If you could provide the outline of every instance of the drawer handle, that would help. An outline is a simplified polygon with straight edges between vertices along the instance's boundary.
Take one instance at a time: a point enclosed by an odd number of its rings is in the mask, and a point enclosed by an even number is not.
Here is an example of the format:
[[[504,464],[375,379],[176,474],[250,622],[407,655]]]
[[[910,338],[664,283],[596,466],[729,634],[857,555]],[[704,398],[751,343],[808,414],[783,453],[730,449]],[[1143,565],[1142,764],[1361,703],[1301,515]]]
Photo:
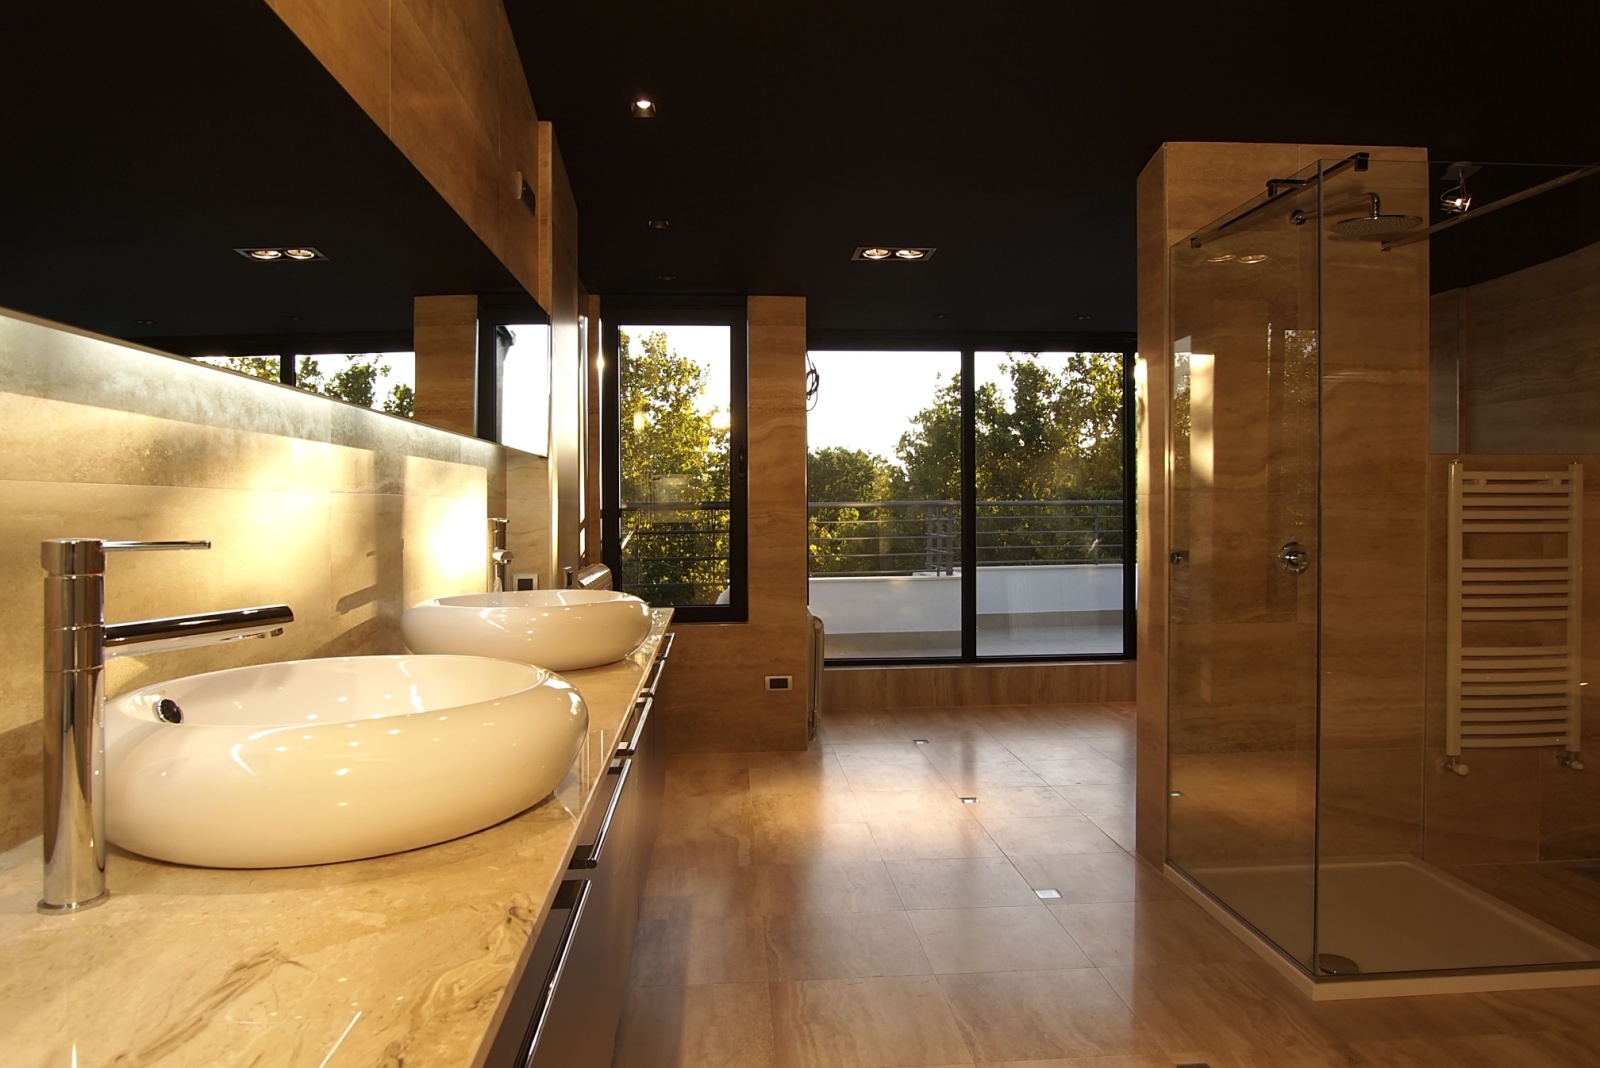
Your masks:
[[[655,663],[649,679],[641,691],[641,695],[653,695],[658,687],[666,662],[664,658],[658,658]]]
[[[605,844],[633,766],[633,760],[630,756],[622,761],[618,781],[609,802],[594,844],[588,849],[587,856],[580,860],[575,858],[569,867],[573,869],[593,869],[598,867]]]
[[[637,714],[635,718],[635,728],[629,741],[620,746],[616,752],[617,757],[630,757],[635,756],[642,742],[644,731],[653,706],[653,698],[642,698],[637,708]]]
[[[590,879],[563,881],[551,908],[568,908],[570,912],[558,944],[558,949],[531,1015],[528,1031],[525,1036],[517,1062],[520,1068],[530,1068],[550,1014],[556,991],[565,969],[577,929],[580,923],[592,884]]]

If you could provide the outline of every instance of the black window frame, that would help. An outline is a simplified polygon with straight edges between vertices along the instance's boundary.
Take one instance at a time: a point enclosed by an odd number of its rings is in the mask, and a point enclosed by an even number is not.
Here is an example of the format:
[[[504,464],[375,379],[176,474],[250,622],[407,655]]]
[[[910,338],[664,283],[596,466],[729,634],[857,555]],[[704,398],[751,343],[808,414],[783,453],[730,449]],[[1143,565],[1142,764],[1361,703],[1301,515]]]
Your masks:
[[[613,296],[600,299],[603,366],[600,399],[603,447],[601,481],[601,559],[611,569],[617,589],[628,592],[621,556],[620,469],[620,368],[617,356],[620,326],[727,326],[729,330],[730,425],[729,430],[729,603],[720,605],[673,605],[674,622],[744,623],[749,621],[748,558],[748,308],[745,300],[657,300]]]
[[[480,295],[477,316],[477,347],[474,416],[475,437],[502,445],[503,365],[508,344],[503,328],[514,325],[550,325],[550,317],[536,301],[524,295]],[[547,440],[545,453],[537,454],[548,458],[549,444]]]
[[[1125,333],[989,332],[930,331],[861,332],[814,330],[808,332],[807,352],[843,351],[880,352],[934,351],[961,354],[961,561],[962,571],[960,623],[962,652],[960,656],[922,657],[825,658],[828,666],[915,666],[1133,660],[1137,657],[1136,553],[1137,431],[1134,417],[1137,334]],[[1121,653],[1059,653],[1032,655],[982,656],[977,653],[977,522],[975,385],[976,353],[981,352],[1116,352],[1122,355],[1122,400],[1120,416],[1123,458],[1123,647]]]

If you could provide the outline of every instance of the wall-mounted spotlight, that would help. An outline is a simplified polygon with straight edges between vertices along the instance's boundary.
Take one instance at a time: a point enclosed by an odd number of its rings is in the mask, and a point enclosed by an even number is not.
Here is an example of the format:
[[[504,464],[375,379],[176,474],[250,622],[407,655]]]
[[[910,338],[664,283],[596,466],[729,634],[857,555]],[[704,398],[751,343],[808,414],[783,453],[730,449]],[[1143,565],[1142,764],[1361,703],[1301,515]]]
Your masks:
[[[256,262],[305,261],[326,261],[328,257],[312,246],[289,246],[287,247],[247,247],[234,249],[238,254]]]
[[[642,94],[635,97],[631,105],[631,113],[633,117],[641,119],[651,119],[657,116],[656,105],[652,98]]]
[[[856,247],[851,260],[879,261],[892,260],[903,262],[923,262],[931,258],[937,250],[933,247],[869,246]]]

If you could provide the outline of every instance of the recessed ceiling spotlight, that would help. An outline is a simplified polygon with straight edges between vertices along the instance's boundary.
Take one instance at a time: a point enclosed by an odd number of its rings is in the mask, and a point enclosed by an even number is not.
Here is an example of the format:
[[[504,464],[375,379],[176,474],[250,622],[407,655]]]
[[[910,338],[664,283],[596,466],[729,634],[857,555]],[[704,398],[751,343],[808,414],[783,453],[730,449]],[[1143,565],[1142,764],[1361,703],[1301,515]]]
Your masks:
[[[1087,321],[1091,320],[1092,316],[1088,314],[1080,314],[1074,317],[1078,321]]]
[[[634,118],[648,119],[656,117],[657,113],[655,102],[647,96],[641,95],[632,100],[631,113]]]
[[[146,326],[151,325],[155,325],[155,320],[151,319],[137,319],[135,321],[137,325]]]
[[[668,219],[648,219],[647,226],[652,229],[663,230],[668,228],[670,224]]]
[[[855,249],[852,255],[852,260],[867,260],[874,261],[897,260],[903,262],[914,262],[925,261],[931,258],[936,250],[932,247],[870,246],[860,246]]]
[[[669,274],[657,275],[658,281],[667,282],[675,281],[676,276]]]
[[[1270,257],[1266,254],[1262,253],[1250,253],[1237,256],[1237,262],[1245,264],[1254,264],[1266,261]]]
[[[306,246],[296,246],[294,247],[250,247],[234,248],[236,252],[249,259],[259,262],[275,262],[287,259],[297,261],[327,260],[326,256],[314,247]]]

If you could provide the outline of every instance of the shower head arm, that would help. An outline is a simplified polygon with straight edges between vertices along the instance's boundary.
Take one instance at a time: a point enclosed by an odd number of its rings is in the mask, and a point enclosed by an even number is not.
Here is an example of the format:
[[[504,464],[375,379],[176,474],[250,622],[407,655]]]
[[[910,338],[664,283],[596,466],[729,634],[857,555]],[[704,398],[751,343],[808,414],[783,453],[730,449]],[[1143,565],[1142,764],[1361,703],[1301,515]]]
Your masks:
[[[1356,199],[1341,204],[1327,205],[1309,210],[1297,209],[1290,214],[1290,221],[1295,225],[1302,225],[1309,220],[1329,212],[1342,211],[1363,204],[1370,204],[1370,218],[1377,219],[1381,213],[1381,203],[1379,195],[1375,192],[1368,192],[1359,195]]]

